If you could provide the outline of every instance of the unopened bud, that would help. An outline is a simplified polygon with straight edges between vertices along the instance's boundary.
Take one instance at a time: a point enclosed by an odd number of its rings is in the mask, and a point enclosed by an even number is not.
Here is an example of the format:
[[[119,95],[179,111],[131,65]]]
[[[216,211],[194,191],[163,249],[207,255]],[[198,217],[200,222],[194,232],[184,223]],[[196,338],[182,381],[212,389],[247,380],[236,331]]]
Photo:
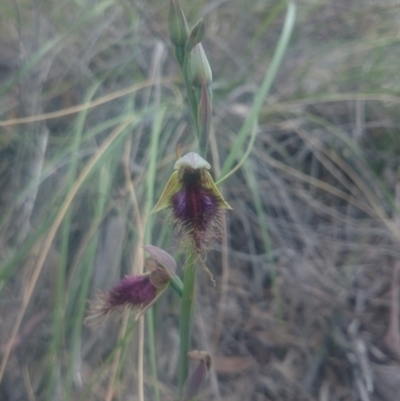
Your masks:
[[[185,47],[188,36],[189,29],[182,9],[178,0],[170,0],[169,21],[169,34],[171,42],[176,46]]]
[[[190,63],[190,77],[192,85],[200,88],[202,85],[203,80],[207,86],[211,84],[212,80],[212,73],[211,68],[201,43],[198,43],[191,52]]]
[[[186,44],[185,51],[186,53],[190,53],[193,48],[198,44],[201,42],[204,37],[205,33],[205,29],[203,19],[200,19],[197,23],[192,29]]]
[[[188,357],[193,360],[197,364],[188,379],[186,384],[184,400],[189,401],[195,399],[199,394],[206,381],[211,365],[211,355],[204,351],[192,351],[188,353]]]

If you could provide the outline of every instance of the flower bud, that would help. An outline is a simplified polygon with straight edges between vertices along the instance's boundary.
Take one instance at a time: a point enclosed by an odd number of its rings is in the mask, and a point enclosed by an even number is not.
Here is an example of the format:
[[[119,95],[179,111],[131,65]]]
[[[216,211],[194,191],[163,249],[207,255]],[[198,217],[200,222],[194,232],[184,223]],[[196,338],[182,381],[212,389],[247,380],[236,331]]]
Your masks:
[[[198,43],[192,50],[190,54],[190,79],[193,86],[201,88],[203,80],[207,86],[211,84],[212,80],[212,73],[211,68],[201,43]]]
[[[211,355],[204,351],[192,351],[187,354],[189,358],[196,362],[196,366],[189,377],[186,383],[184,401],[189,401],[195,399],[199,394],[207,379],[209,371],[211,367]]]
[[[185,51],[186,53],[190,53],[195,46],[201,42],[204,37],[205,33],[205,29],[203,19],[200,19],[194,27],[193,27],[191,31],[185,47]]]
[[[182,9],[180,4],[178,0],[170,0],[169,19],[169,34],[171,42],[176,46],[181,47],[185,47],[188,36],[189,29]]]

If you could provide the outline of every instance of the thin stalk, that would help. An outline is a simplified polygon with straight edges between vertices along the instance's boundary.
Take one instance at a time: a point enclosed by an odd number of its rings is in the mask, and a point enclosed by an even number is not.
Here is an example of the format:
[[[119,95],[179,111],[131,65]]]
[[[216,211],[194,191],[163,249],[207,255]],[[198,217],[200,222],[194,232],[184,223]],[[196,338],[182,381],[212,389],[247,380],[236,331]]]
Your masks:
[[[198,106],[194,92],[189,78],[190,72],[190,60],[191,54],[185,52],[183,64],[183,69],[182,67],[184,78],[186,91],[189,103],[190,108],[194,123],[196,135],[196,139],[200,142],[200,131],[197,110],[198,110]]]
[[[145,328],[145,324],[143,316],[141,316],[139,320],[139,333],[138,350],[139,348],[138,357],[138,397],[139,401],[144,401],[144,375],[143,371],[144,361],[144,344]]]
[[[160,400],[160,394],[158,380],[157,366],[156,343],[155,323],[155,319],[154,306],[148,310],[146,314],[147,324],[147,339],[148,345],[149,359],[152,375],[153,388],[154,396],[154,400]]]
[[[171,280],[171,282],[170,284],[172,289],[181,297],[182,297],[183,293],[183,284],[179,277],[180,276],[174,275]]]
[[[182,399],[183,390],[188,374],[188,358],[187,354],[190,350],[190,346],[192,323],[192,319],[194,307],[194,300],[195,292],[194,294],[196,271],[196,262],[197,256],[196,251],[192,250],[189,254],[187,263],[184,270],[184,276],[183,291],[181,307],[180,334],[180,345],[179,368],[179,389],[180,399]]]

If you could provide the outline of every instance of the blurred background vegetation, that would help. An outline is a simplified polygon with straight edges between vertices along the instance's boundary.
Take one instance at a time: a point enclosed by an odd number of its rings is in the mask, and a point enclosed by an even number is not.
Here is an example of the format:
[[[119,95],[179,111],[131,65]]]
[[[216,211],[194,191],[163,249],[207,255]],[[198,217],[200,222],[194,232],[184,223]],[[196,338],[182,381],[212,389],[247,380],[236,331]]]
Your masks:
[[[202,15],[207,29],[203,44],[213,71],[214,130],[209,160],[217,180],[228,154],[235,165],[249,148],[250,156],[237,172],[220,186],[233,210],[227,217],[227,235],[206,261],[217,282],[216,288],[202,271],[195,327],[195,346],[213,353],[213,370],[202,400],[400,401],[399,275],[400,207],[399,34],[400,4],[393,0],[298,0],[295,30],[276,79],[262,107],[257,124],[241,149],[231,150],[271,60],[284,20],[287,2],[282,0],[181,1],[191,26]],[[176,146],[192,149],[192,122],[183,94],[183,84],[167,38],[168,1],[155,0],[2,0],[0,11],[0,243],[0,400],[137,400],[137,331],[131,321],[113,321],[95,329],[84,326],[89,300],[135,268],[135,258],[143,239],[173,252],[172,230],[162,217],[148,215],[172,171]],[[162,400],[176,400],[179,301],[173,293],[162,297],[155,311],[158,380]],[[154,375],[146,358],[144,380],[147,400],[155,400],[152,385]]]

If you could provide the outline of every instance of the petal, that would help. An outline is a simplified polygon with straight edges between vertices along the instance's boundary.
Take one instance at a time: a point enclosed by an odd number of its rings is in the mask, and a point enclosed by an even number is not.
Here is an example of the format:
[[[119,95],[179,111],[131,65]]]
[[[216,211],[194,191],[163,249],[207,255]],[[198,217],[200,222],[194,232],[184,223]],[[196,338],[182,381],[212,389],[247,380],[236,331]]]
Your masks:
[[[224,208],[222,209],[232,210],[232,208],[225,200],[215,184],[213,179],[209,172],[203,169],[202,174],[202,185],[210,190],[217,200],[219,204],[219,207]]]
[[[153,209],[151,213],[155,213],[161,210],[170,206],[171,198],[176,192],[178,192],[182,185],[179,181],[178,174],[176,170],[171,176],[164,189],[157,203]]]
[[[171,276],[175,274],[176,268],[177,267],[175,259],[167,252],[163,250],[162,249],[152,245],[145,245],[143,248],[161,265],[166,269],[167,269],[169,273]]]

